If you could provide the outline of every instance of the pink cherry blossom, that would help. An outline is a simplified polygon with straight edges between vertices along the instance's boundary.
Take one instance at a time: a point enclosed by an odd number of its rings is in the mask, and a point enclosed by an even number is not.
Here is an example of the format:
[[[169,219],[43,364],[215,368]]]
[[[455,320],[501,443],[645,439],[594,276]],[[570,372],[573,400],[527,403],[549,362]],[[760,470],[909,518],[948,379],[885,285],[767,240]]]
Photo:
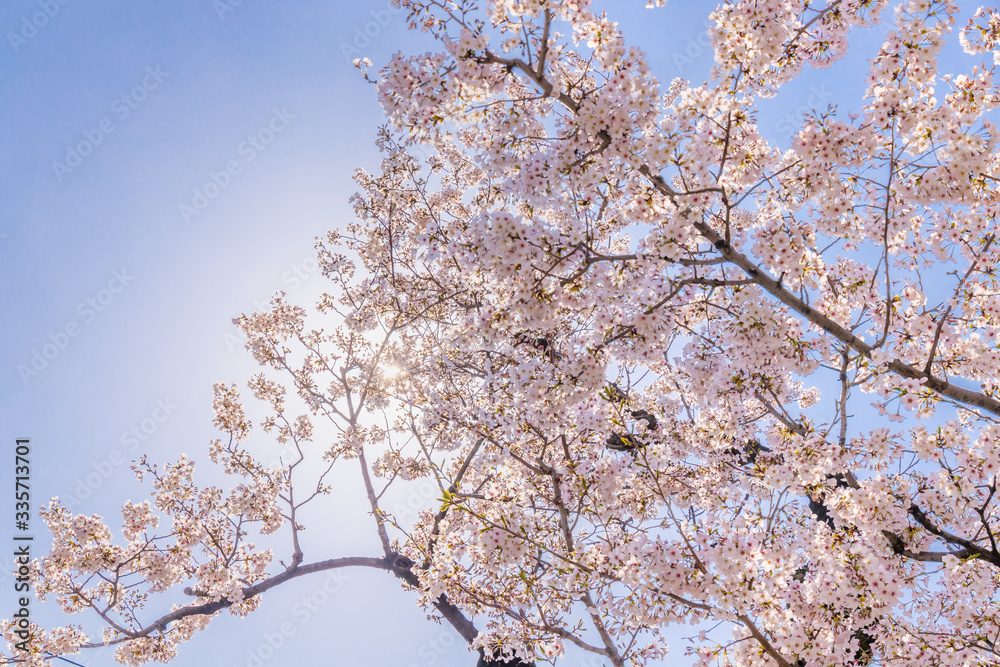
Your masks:
[[[960,7],[948,0],[839,0],[823,4],[786,0],[732,0],[711,14],[715,66],[709,82],[659,82],[646,56],[607,14],[583,0],[485,0],[480,3],[403,0],[412,27],[430,33],[441,47],[432,53],[395,55],[372,79],[390,124],[377,137],[383,160],[376,172],[356,171],[355,220],[316,243],[329,291],[309,310],[276,295],[269,310],[236,319],[262,372],[245,383],[255,402],[244,406],[237,384],[217,383],[213,405],[220,436],[207,453],[233,481],[224,488],[201,482],[193,457],[159,465],[142,458],[134,470],[151,485],[151,499],[124,504],[120,532],[101,517],[73,515],[56,500],[42,511],[57,546],[34,565],[36,592],[71,613],[95,614],[107,629],[96,639],[76,627],[34,630],[31,652],[13,650],[12,659],[40,665],[45,651],[59,655],[110,642],[125,665],[170,659],[218,613],[250,614],[272,586],[339,566],[386,570],[483,655],[553,662],[573,647],[618,667],[678,660],[666,629],[705,622],[717,629],[691,636],[690,659],[699,665],[804,667],[881,664],[963,666],[1000,664],[1000,555],[996,487],[1000,458],[998,204],[995,65],[977,57],[997,50],[997,11],[983,8],[953,37]],[[787,141],[758,126],[762,101],[812,69],[827,68],[845,55],[852,30],[886,26],[854,115],[816,109]],[[371,555],[305,553],[302,507],[327,503],[333,466],[357,472],[379,550]],[[941,72],[939,58],[951,39],[978,59],[966,72]],[[418,512],[393,503],[422,481],[438,489]],[[191,601],[171,609],[161,593],[181,590]],[[649,2],[650,17],[669,16],[672,3]]]

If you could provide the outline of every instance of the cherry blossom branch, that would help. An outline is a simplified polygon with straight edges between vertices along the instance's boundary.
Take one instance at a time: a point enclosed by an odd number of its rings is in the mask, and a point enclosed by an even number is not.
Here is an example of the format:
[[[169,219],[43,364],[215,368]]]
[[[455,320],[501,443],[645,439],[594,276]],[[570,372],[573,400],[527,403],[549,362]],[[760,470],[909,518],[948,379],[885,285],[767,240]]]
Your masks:
[[[744,255],[728,245],[722,237],[704,222],[694,221],[694,225],[703,236],[715,246],[726,260],[740,267],[761,287],[808,320],[856,351],[871,357],[874,347],[822,313],[806,304]],[[894,359],[888,363],[888,369],[905,378],[926,380],[926,386],[947,397],[963,403],[981,408],[995,415],[1000,415],[1000,402],[982,393],[963,388],[908,365],[898,359]]]
[[[950,302],[944,313],[939,320],[935,329],[930,350],[928,354],[928,359],[924,368],[924,373],[930,374],[932,366],[943,328],[953,308]],[[995,239],[995,235],[991,233],[985,240],[983,248],[971,263],[968,269],[960,280],[954,291],[956,297],[975,270],[981,257],[986,253]]]
[[[942,562],[943,558],[950,555],[960,559],[978,557],[994,565],[1000,566],[1000,554],[996,550],[988,551],[968,540],[944,531],[933,524],[919,507],[911,503],[907,511],[925,529],[949,543],[961,545],[963,549],[947,552],[923,551],[915,552],[905,546],[905,542],[899,535],[887,530],[882,530],[882,535],[887,539],[893,552],[913,560],[928,562]],[[771,414],[790,430],[804,438],[808,432],[806,428],[783,415],[768,401],[758,393],[758,398]],[[849,487],[859,489],[860,485],[852,471],[844,471],[845,480]],[[813,499],[827,511],[830,511],[823,501]]]
[[[541,39],[536,72],[538,77],[543,77],[549,48],[549,37],[552,19],[552,11],[547,8],[544,10],[543,29],[543,33]]]
[[[870,357],[874,347],[822,313],[811,307],[747,257],[732,247],[726,239],[702,220],[694,220],[693,224],[700,234],[716,248],[725,260],[742,268],[758,285],[811,322],[855,350]],[[1000,402],[982,393],[963,388],[906,364],[897,358],[889,362],[889,369],[900,376],[910,379],[924,379],[927,386],[942,395],[957,401],[980,408],[1000,417]],[[553,94],[554,86],[544,75],[535,71],[518,58],[502,58],[486,50],[483,56],[474,57],[475,61],[485,64],[500,64],[523,73],[544,91],[572,112],[579,113],[580,104],[564,93]],[[720,193],[724,190],[718,187],[697,189],[680,193],[669,187],[663,179],[646,165],[641,165],[637,171],[647,177],[656,189],[676,203],[677,197],[712,192]],[[601,141],[608,133],[603,129],[597,136]],[[839,0],[826,8],[836,7]]]
[[[949,543],[961,545],[963,550],[950,554],[961,559],[977,557],[995,566],[1000,567],[1000,554],[995,549],[991,550],[986,549],[971,541],[951,533],[935,525],[917,505],[911,504],[907,512],[924,528],[929,532],[939,537]]]
[[[569,524],[569,513],[562,498],[561,481],[559,474],[551,465],[540,460],[538,464],[539,470],[552,479],[553,495],[553,502],[559,513],[559,526],[562,531],[565,545],[570,554],[574,554],[576,550],[572,533]],[[583,592],[582,597],[589,615],[605,647],[604,653],[611,661],[614,667],[624,667],[624,662],[599,613],[588,589]]]
[[[753,621],[745,614],[741,613],[736,615],[740,622],[749,630],[751,634],[769,656],[777,663],[779,667],[792,667],[792,664],[785,659],[773,646],[765,635],[759,629]]]
[[[282,572],[256,584],[247,587],[242,590],[244,600],[250,599],[292,579],[317,572],[355,566],[368,567],[391,570],[391,566],[386,560],[366,557],[346,557],[309,564],[289,567]],[[226,598],[216,601],[182,607],[160,617],[141,630],[133,632],[125,632],[126,638],[118,640],[119,642],[146,637],[157,631],[165,632],[170,623],[192,616],[214,614],[233,605],[234,601]],[[83,649],[102,646],[101,642],[82,646]]]
[[[439,535],[441,522],[446,518],[450,504],[446,504],[435,516],[428,540],[427,551],[424,561],[421,567],[426,570],[429,567]],[[462,480],[476,456],[480,447],[485,440],[485,437],[481,437],[472,447],[463,462],[447,490],[448,494],[457,494]]]
[[[398,554],[392,553],[383,558],[361,557],[346,557],[331,559],[303,565],[293,565],[282,572],[256,584],[247,587],[242,590],[243,599],[248,600],[288,581],[314,573],[350,567],[367,567],[388,571],[414,588],[420,589],[419,579],[411,572],[412,561]],[[165,632],[169,624],[191,616],[212,615],[233,605],[235,601],[225,598],[216,601],[182,607],[160,617],[141,630],[134,632],[118,630],[127,636],[109,643],[113,644],[149,636],[158,631]],[[443,594],[432,604],[470,645],[478,634],[472,622]],[[102,643],[90,643],[80,648],[93,648],[106,645]]]

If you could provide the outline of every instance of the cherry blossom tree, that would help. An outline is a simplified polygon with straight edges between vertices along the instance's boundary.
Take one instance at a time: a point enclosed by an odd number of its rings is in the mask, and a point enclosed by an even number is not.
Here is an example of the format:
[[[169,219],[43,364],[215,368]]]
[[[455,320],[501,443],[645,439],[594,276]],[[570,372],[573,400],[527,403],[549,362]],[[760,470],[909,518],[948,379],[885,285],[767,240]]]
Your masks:
[[[670,650],[662,633],[673,625],[702,624],[689,649],[698,665],[808,667],[835,665],[1000,665],[1000,518],[995,500],[1000,453],[1000,290],[995,232],[1000,166],[991,114],[1000,101],[994,74],[1000,59],[1000,12],[980,8],[955,37],[967,53],[994,56],[965,74],[939,73],[938,59],[960,17],[957,3],[946,0],[731,0],[711,13],[715,68],[701,86],[679,79],[662,88],[643,52],[585,0],[403,0],[412,25],[437,39],[438,52],[396,56],[377,73],[358,63],[375,86],[390,122],[378,137],[383,159],[379,173],[357,172],[356,221],[316,243],[330,289],[311,313],[276,296],[270,310],[237,319],[263,372],[246,385],[263,414],[254,431],[236,385],[216,385],[216,424],[224,436],[209,445],[209,457],[235,479],[230,489],[196,484],[194,461],[138,462],[134,470],[152,484],[152,500],[124,504],[119,535],[100,517],[74,516],[56,501],[43,510],[56,547],[33,567],[37,592],[72,612],[97,614],[104,636],[87,636],[81,626],[31,630],[25,644],[12,621],[4,626],[13,661],[35,666],[88,646],[114,644],[124,665],[172,659],[178,646],[224,612],[243,616],[266,604],[266,591],[294,578],[333,568],[372,567],[397,577],[429,614],[451,624],[488,665],[556,661],[570,644],[614,666],[656,664]],[[817,109],[785,145],[770,142],[757,127],[758,105],[807,70],[830,66],[844,55],[850,30],[885,24],[856,114]],[[302,546],[303,514],[326,500],[330,475],[341,468],[359,472],[379,551],[371,554],[314,554]],[[429,478],[441,494],[412,522],[386,508],[386,495]],[[651,1],[650,21],[669,20],[670,6]]]

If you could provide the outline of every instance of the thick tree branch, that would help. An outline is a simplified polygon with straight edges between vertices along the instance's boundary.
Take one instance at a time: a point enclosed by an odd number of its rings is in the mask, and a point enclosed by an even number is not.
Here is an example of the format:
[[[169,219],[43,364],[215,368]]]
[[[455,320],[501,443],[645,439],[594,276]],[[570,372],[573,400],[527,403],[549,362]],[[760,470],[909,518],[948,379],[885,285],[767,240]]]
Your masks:
[[[410,571],[414,563],[405,557],[394,553],[382,558],[364,557],[347,557],[331,559],[303,565],[295,565],[263,581],[243,589],[243,599],[248,600],[291,580],[314,573],[350,567],[367,567],[388,571],[412,587],[420,589],[419,579]],[[188,617],[202,615],[211,615],[230,607],[235,603],[231,600],[224,599],[210,602],[182,607],[160,617],[139,631],[130,633],[122,641],[147,637],[158,631],[165,632],[169,624]],[[438,611],[470,645],[479,633],[465,614],[442,594],[433,604]],[[104,644],[94,643],[81,648],[99,647]]]

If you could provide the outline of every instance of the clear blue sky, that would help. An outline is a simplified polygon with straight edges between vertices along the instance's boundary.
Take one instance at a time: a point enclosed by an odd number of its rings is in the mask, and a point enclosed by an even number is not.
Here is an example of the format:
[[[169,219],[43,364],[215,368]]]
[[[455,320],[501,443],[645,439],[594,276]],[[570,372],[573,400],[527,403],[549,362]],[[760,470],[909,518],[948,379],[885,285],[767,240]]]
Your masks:
[[[378,166],[372,139],[383,117],[371,88],[350,65],[350,57],[367,56],[380,66],[394,50],[423,51],[433,47],[420,34],[407,34],[402,16],[390,14],[387,0],[267,3],[259,0],[196,0],[181,3],[62,0],[6,0],[0,8],[0,350],[0,451],[7,457],[15,437],[30,437],[33,449],[32,495],[36,504],[57,496],[77,498],[76,511],[104,515],[114,527],[122,499],[146,494],[114,455],[148,452],[154,461],[172,460],[182,451],[207,464],[206,445],[215,435],[211,425],[211,390],[214,381],[243,381],[256,367],[232,336],[231,318],[264,302],[280,288],[303,305],[324,286],[311,260],[313,238],[350,221],[351,170]],[[350,571],[345,580],[303,579],[267,594],[263,609],[242,622],[225,616],[183,648],[177,663],[194,667],[254,666],[253,653],[266,658],[261,664],[469,665],[476,663],[449,628],[433,624],[387,574]],[[646,12],[643,0],[604,3],[628,32],[629,41],[650,50],[655,71],[665,84],[676,75],[704,80],[712,63],[703,36],[710,3],[674,0],[663,10]],[[855,109],[864,86],[864,60],[876,45],[870,30],[851,59],[819,77],[810,75],[767,104],[761,123],[767,137],[786,144],[801,108],[837,103]],[[312,524],[313,558],[378,553],[363,506],[347,488],[339,535],[324,535],[322,525]],[[0,557],[0,616],[7,616],[12,597],[7,556]],[[77,657],[85,665],[114,665],[109,651]],[[0,553],[6,554],[13,527],[0,520]],[[275,651],[260,647],[283,630],[292,637]],[[47,537],[39,519],[33,518],[39,553]],[[10,461],[3,460],[0,488],[9,489]],[[12,498],[0,494],[0,517],[9,517]],[[35,607],[39,621],[57,618]],[[670,664],[682,664],[680,643]],[[333,594],[314,593],[324,583]]]

